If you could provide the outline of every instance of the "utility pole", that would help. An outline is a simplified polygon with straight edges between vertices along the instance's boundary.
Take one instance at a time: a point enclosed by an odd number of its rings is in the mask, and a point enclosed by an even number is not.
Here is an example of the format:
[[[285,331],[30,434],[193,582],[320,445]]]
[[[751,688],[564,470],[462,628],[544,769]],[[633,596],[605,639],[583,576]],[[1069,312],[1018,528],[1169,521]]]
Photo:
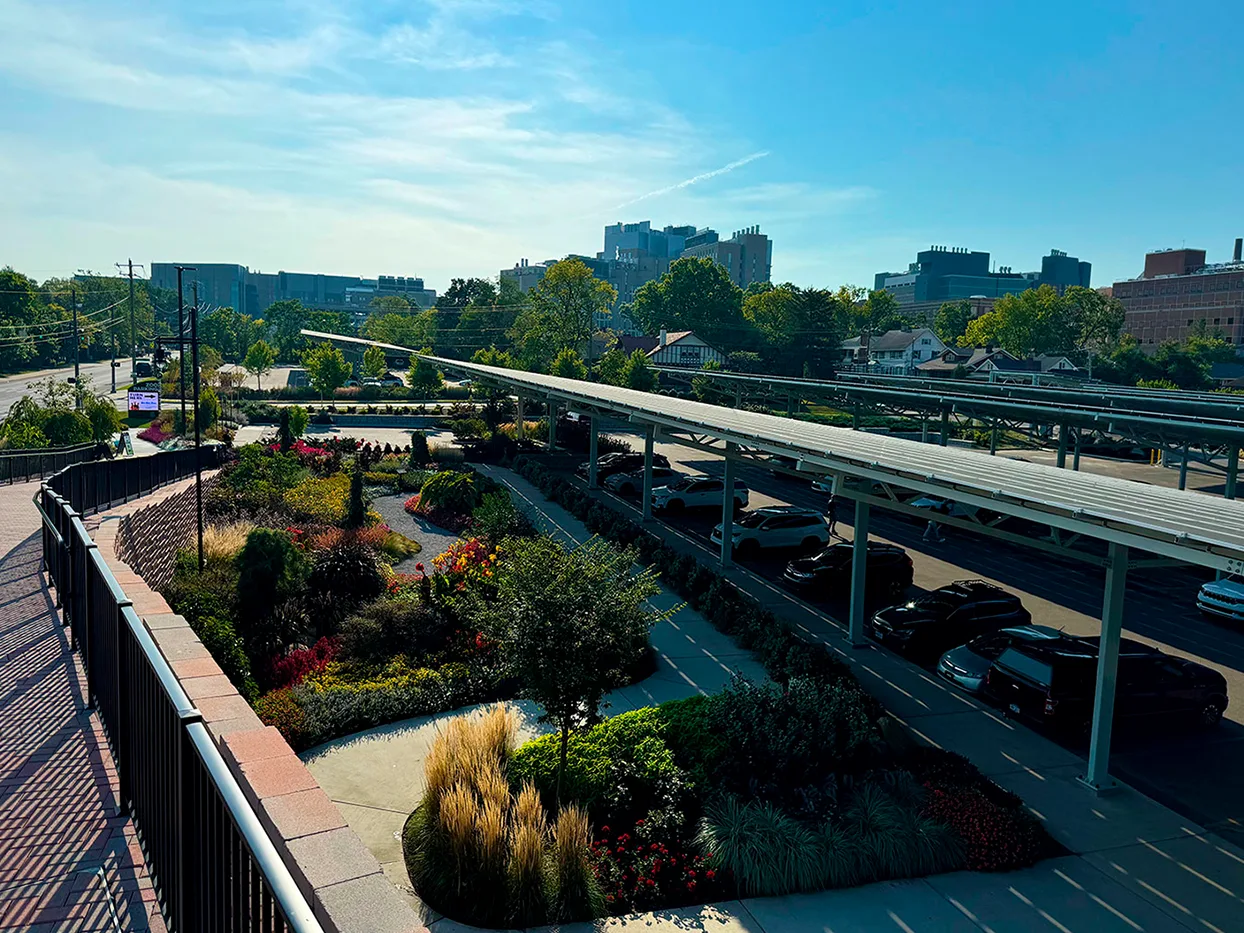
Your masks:
[[[80,376],[80,344],[78,324],[78,303],[76,297],[76,287],[71,285],[71,298],[73,321],[74,366],[75,398],[75,406],[79,411],[82,407],[82,400]]]
[[[193,282],[194,303],[191,312],[190,322],[191,336],[195,456],[195,478],[198,544],[198,566],[201,573],[204,568],[204,532],[201,469],[202,464],[201,449],[200,399],[199,348],[197,333],[198,305],[198,281]]]
[[[182,433],[184,434],[187,422],[186,401],[185,356],[185,320],[184,309],[183,276],[184,271],[194,271],[196,267],[177,266],[178,302],[178,333],[179,367],[182,424]]]
[[[131,361],[131,384],[136,380],[136,368],[137,346],[134,274],[134,264],[131,258],[125,263],[114,263],[118,270],[129,277],[129,354]],[[155,333],[153,319],[153,338]]]

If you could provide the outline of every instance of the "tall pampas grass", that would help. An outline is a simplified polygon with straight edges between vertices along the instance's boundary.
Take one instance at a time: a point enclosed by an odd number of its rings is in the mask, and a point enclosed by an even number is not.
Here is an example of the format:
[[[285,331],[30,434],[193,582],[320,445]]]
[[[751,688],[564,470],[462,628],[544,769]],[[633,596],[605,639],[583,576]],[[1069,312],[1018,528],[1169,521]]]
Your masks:
[[[232,559],[241,551],[249,534],[256,526],[249,522],[242,521],[224,525],[210,525],[204,529],[203,546],[205,559]]]
[[[556,922],[570,922],[589,919],[604,914],[604,899],[589,860],[590,826],[586,812],[573,805],[561,808],[553,829],[552,856],[552,879],[555,892],[551,918]]]

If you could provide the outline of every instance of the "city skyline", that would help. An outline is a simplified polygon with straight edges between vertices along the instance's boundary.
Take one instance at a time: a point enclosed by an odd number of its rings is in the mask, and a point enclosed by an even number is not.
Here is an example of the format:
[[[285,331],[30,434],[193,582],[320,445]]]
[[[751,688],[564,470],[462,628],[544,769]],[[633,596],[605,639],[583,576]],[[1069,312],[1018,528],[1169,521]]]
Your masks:
[[[976,3],[932,10],[909,2],[876,12],[856,4],[789,4],[755,18],[753,6],[727,2],[713,18],[675,7],[654,18],[646,6],[483,1],[355,8],[321,0],[262,7],[226,1],[205,12],[182,2],[141,9],[120,2],[39,4],[0,0],[0,25],[13,40],[0,68],[0,182],[8,193],[0,261],[40,278],[133,258],[145,263],[178,256],[351,276],[376,268],[411,270],[441,291],[452,277],[491,276],[520,257],[566,256],[597,240],[601,226],[619,221],[705,219],[724,232],[759,224],[776,242],[771,279],[815,286],[863,285],[933,242],[990,252],[996,263],[1022,269],[1055,246],[1092,261],[1095,285],[1139,276],[1145,252],[1187,244],[1221,259],[1244,214],[1244,194],[1231,172],[1241,130],[1227,119],[1240,58],[1228,31],[1206,30],[1212,8],[1190,18],[1149,3],[1055,4],[1032,18]]]

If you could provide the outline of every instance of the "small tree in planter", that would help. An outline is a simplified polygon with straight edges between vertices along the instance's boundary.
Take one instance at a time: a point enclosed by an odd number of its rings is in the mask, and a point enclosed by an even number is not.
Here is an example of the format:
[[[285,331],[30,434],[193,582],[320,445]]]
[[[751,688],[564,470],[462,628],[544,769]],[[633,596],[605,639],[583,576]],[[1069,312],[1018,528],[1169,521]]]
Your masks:
[[[651,572],[631,573],[635,555],[596,539],[572,551],[549,537],[506,539],[496,573],[496,597],[490,601],[468,596],[468,611],[497,643],[512,675],[522,682],[524,694],[544,707],[543,721],[553,724],[561,734],[556,795],[560,801],[570,731],[595,722],[604,693],[624,678],[626,670],[646,647],[650,627],[670,614],[652,611],[645,602],[660,590]]]
[[[351,472],[350,490],[346,518],[344,524],[346,528],[360,528],[366,523],[367,509],[363,491],[364,477],[364,471],[357,459]]]
[[[412,440],[409,458],[409,467],[413,469],[420,469],[426,466],[431,460],[431,456],[425,432],[418,430],[412,432]]]

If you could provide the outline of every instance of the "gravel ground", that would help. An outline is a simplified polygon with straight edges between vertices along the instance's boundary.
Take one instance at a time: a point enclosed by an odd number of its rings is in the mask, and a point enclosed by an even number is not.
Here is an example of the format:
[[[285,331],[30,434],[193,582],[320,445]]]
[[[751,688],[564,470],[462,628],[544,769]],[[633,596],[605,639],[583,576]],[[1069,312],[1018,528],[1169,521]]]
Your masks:
[[[392,529],[418,541],[422,547],[422,552],[393,566],[397,572],[413,573],[416,563],[423,562],[427,571],[432,571],[432,558],[442,553],[458,539],[456,535],[440,527],[406,513],[403,505],[410,494],[376,496],[371,505]]]

